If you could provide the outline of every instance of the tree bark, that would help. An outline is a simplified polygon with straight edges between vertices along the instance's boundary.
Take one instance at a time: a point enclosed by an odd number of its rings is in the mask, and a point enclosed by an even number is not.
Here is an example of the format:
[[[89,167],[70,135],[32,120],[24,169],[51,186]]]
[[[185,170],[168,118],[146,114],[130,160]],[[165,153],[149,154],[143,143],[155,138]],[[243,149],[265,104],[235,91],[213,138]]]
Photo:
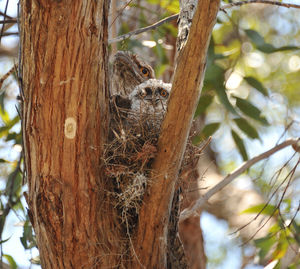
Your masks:
[[[26,172],[29,187],[28,202],[31,219],[36,235],[43,268],[100,268],[117,266],[119,262],[119,246],[120,234],[115,210],[107,200],[106,190],[110,188],[101,174],[101,158],[108,129],[108,85],[107,76],[108,72],[107,31],[108,1],[74,1],[68,0],[56,1],[22,0],[21,5],[21,67],[23,110],[22,122]]]
[[[190,129],[194,113],[200,94],[205,68],[207,50],[212,30],[220,4],[220,0],[204,0],[198,2],[198,6],[192,22],[188,40],[185,46],[179,55],[172,88],[167,114],[163,123],[160,137],[158,143],[158,152],[153,165],[153,170],[151,182],[145,196],[143,205],[140,212],[138,229],[135,242],[135,250],[137,258],[136,264],[137,268],[141,265],[146,268],[166,268],[166,256],[167,234],[170,207],[174,192],[174,188]]]

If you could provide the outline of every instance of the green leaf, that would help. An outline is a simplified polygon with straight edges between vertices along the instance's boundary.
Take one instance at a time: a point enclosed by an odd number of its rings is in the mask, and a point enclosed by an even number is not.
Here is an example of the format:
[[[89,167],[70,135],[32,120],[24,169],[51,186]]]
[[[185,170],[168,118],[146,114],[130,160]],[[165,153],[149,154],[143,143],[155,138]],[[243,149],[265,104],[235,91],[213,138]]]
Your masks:
[[[277,241],[276,237],[268,235],[268,236],[255,240],[254,241],[256,247],[260,248],[259,254],[260,260],[263,260],[266,256],[272,247]]]
[[[263,37],[258,32],[254,30],[248,29],[249,30],[245,30],[245,32],[252,42],[253,43],[254,43],[257,49],[265,53],[271,53],[276,51],[276,48],[271,44],[266,43]]]
[[[262,85],[262,83],[253,77],[251,76],[247,76],[249,77],[244,77],[244,78],[250,86],[254,87],[256,89],[260,92],[265,96],[269,96],[268,95],[267,89]]]
[[[237,133],[232,130],[231,129],[231,133],[236,145],[237,145],[239,151],[244,161],[247,161],[248,159],[248,157],[246,149],[244,144],[242,140]]]
[[[246,30],[245,31],[245,32],[252,42],[257,46],[261,46],[265,44],[265,40],[264,39],[257,31],[249,29],[248,29]]]
[[[246,100],[238,97],[235,97],[237,101],[236,104],[239,109],[245,114],[250,117],[258,121],[264,125],[269,125],[269,124],[265,117],[260,116],[261,112],[258,108]]]
[[[8,131],[14,126],[16,126],[14,125],[20,121],[20,119],[18,115],[16,116],[11,120],[10,121],[8,116],[7,115],[8,119],[6,122],[6,125],[1,127],[0,128],[0,138],[8,134]]]
[[[209,62],[205,73],[204,85],[209,82],[211,84],[216,87],[216,86],[223,85],[225,77],[224,76],[226,70],[217,65],[212,62],[212,59],[208,59],[210,60],[210,65]],[[214,57],[213,55],[212,57]]]
[[[209,137],[210,136],[214,133],[215,133],[218,128],[219,128],[220,124],[221,123],[210,123],[212,124],[207,124],[202,130],[200,134],[194,137],[193,136],[192,143],[194,144],[198,144],[202,141]]]
[[[8,122],[9,122],[9,115],[7,111],[5,110],[0,109],[0,116],[2,120],[5,124]]]
[[[213,100],[213,96],[211,95],[202,95],[200,98],[200,99],[197,106],[196,111],[194,115],[194,119],[195,118],[200,115],[205,111],[206,111],[207,107],[211,104]]]
[[[22,177],[20,172],[17,172],[17,174],[14,170],[9,176],[6,185],[5,193],[8,194],[18,197],[20,192],[21,192],[22,182]]]
[[[253,43],[254,43],[257,49],[265,53],[272,53],[280,51],[295,50],[299,50],[300,48],[296,46],[284,46],[277,48],[272,45],[273,44],[266,43],[263,37],[257,31],[249,29],[248,28],[245,32],[252,42]]]
[[[221,103],[223,104],[228,111],[232,112],[232,113],[237,115],[238,114],[234,108],[229,101],[228,96],[227,96],[225,87],[222,85],[223,86],[216,87],[215,90]]]
[[[280,260],[277,260],[276,264],[275,265],[272,269],[281,269],[282,267],[281,268],[281,264]],[[276,260],[275,258],[274,260]]]
[[[5,111],[4,102],[5,95],[5,91],[3,91],[0,95],[0,109],[3,111]]]
[[[273,215],[274,213],[277,209],[275,206],[268,204],[260,204],[251,207],[241,212],[240,214],[261,214],[269,216]]]
[[[300,245],[300,224],[299,226],[295,220],[292,220],[291,224],[290,226],[292,230],[294,230],[294,232],[293,232],[295,241],[299,244],[297,245]]]
[[[296,233],[300,235],[300,225],[298,225],[295,221],[294,219],[292,222],[293,229],[294,228],[296,232]]]
[[[11,237],[8,238],[4,240],[0,240],[0,243],[1,245],[9,240]]]
[[[289,241],[288,241],[285,233],[283,232],[280,233],[280,239],[279,237],[278,243],[275,250],[272,255],[274,260],[279,260],[284,257],[289,246]],[[283,229],[284,231],[284,228]]]
[[[23,227],[23,235],[20,239],[20,240],[22,244],[25,249],[30,249],[36,246],[36,242],[34,237],[33,235],[32,226],[31,226],[29,221],[27,219]]]
[[[299,50],[300,48],[300,47],[294,46],[283,46],[275,49],[276,52],[280,51],[295,50]]]
[[[257,49],[265,53],[271,53],[276,52],[276,48],[271,44],[267,43],[262,44],[264,45],[257,46]]]
[[[297,265],[293,263],[294,264],[290,264],[287,268],[288,269],[297,269]]]
[[[245,119],[241,118],[240,118],[233,119],[237,125],[245,134],[252,139],[256,139],[259,138],[259,135],[256,129],[248,123]]]
[[[15,261],[12,256],[5,254],[2,256],[7,260],[9,264],[11,269],[17,269],[17,265]]]
[[[22,137],[21,133],[11,132],[12,133],[8,133],[5,139],[5,141],[9,141],[13,140],[17,143],[15,144],[21,144],[21,141]]]

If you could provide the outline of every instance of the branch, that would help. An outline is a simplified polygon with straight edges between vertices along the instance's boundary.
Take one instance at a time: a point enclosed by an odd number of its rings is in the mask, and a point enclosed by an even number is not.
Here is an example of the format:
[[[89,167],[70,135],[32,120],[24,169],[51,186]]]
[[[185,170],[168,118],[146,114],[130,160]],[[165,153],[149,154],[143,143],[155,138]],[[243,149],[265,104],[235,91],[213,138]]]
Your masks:
[[[4,31],[5,23],[3,23],[3,25],[1,29],[0,38],[0,43],[1,45],[1,41]],[[5,14],[6,15],[7,14],[8,4],[9,1],[7,1],[5,7],[4,15]],[[6,17],[7,16],[4,16],[4,21]]]
[[[194,215],[195,215],[199,214],[197,212],[204,204],[206,202],[215,194],[230,183],[236,178],[256,163],[270,156],[280,150],[288,146],[292,145],[296,145],[300,140],[300,138],[296,139],[290,139],[255,157],[249,160],[243,164],[232,173],[228,175],[220,182],[213,187],[207,192],[199,199],[196,201],[194,205],[184,210],[183,211],[180,216],[180,222]]]
[[[167,111],[161,127],[160,135],[158,140],[157,153],[152,166],[152,171],[149,185],[146,190],[140,211],[138,225],[135,240],[135,249],[139,259],[146,268],[166,268],[167,233],[170,213],[171,202],[173,198],[174,194],[175,185],[186,145],[193,117],[201,92],[206,60],[207,51],[213,27],[215,23],[220,4],[220,0],[203,0],[198,2],[197,8],[192,23],[190,30],[190,37],[185,45],[179,54]]]
[[[5,13],[4,14],[1,10],[0,12],[0,15],[4,17],[5,18],[12,19],[14,18],[10,16]]]
[[[160,26],[165,23],[169,22],[173,20],[177,20],[179,16],[179,13],[172,15],[161,20],[149,26],[138,29],[125,34],[119,36],[115,38],[111,39],[108,40],[108,44],[110,44],[122,41],[131,37],[131,36],[135,36],[146,31],[158,28]],[[257,3],[264,4],[275,5],[277,6],[289,8],[295,8],[300,9],[300,5],[277,2],[269,0],[247,0],[249,1],[245,1],[237,2],[225,5],[219,8],[223,11],[226,9],[228,9],[236,6],[240,6],[248,4],[259,4]]]
[[[0,20],[0,24],[13,23],[17,23],[17,19],[9,19],[5,20]]]
[[[19,33],[17,32],[6,32],[2,34],[1,37],[10,36],[15,35],[19,35]]]
[[[244,1],[232,3],[222,6],[221,9],[222,10],[234,7],[235,6],[240,6],[248,4],[266,4],[279,6],[289,8],[295,8],[300,9],[300,5],[295,4],[283,3],[275,1],[267,0],[246,0],[248,1]]]
[[[138,29],[128,33],[112,39],[108,40],[108,43],[111,44],[113,43],[122,41],[129,38],[129,37],[134,36],[139,34],[156,28],[163,24],[173,20],[175,20],[178,18],[179,14],[174,14],[159,21],[149,26]]]

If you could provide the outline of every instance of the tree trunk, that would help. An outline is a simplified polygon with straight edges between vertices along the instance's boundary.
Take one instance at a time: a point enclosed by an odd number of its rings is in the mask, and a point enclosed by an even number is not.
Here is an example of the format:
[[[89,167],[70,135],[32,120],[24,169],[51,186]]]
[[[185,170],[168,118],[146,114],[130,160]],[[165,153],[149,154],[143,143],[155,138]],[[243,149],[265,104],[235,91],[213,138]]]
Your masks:
[[[22,50],[21,61],[21,68],[23,108],[23,134],[26,170],[29,192],[27,201],[29,206],[31,219],[36,235],[43,268],[103,268],[118,264],[118,256],[113,254],[120,253],[118,241],[120,237],[114,208],[108,203],[105,190],[110,187],[101,176],[101,158],[108,129],[108,84],[107,21],[109,1],[77,1],[65,0],[61,1],[23,0],[21,4],[21,46]]]

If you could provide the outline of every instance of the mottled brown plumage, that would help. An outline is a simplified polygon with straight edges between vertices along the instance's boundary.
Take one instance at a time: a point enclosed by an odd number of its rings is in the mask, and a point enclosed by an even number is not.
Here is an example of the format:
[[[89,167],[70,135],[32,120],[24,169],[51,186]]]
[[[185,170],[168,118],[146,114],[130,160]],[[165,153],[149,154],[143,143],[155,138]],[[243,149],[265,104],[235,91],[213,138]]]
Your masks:
[[[149,79],[155,78],[154,70],[149,64],[144,61],[137,55],[130,52],[124,51],[120,51],[115,54],[113,61],[113,72],[111,92],[112,95],[117,95],[128,96],[133,90],[136,86],[144,82]]]

